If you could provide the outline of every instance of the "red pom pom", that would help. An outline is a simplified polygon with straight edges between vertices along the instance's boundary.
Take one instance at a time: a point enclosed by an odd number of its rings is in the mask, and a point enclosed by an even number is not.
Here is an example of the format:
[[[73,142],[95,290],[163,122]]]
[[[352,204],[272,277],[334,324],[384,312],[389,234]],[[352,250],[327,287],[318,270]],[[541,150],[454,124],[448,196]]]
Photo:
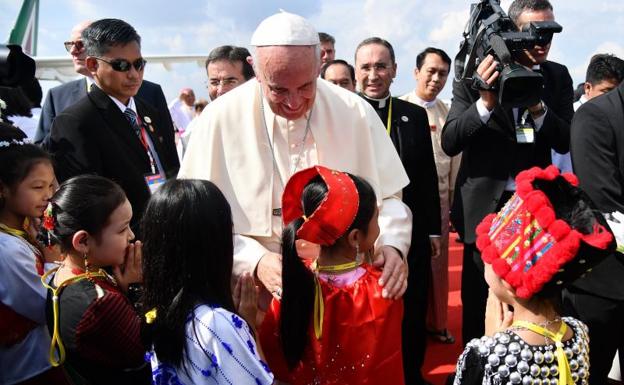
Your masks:
[[[492,262],[491,264],[494,271],[499,277],[504,278],[505,278],[509,271],[510,271],[510,267],[507,263],[506,260],[502,259],[499,258]]]
[[[539,209],[546,205],[547,200],[545,194],[540,191],[531,191],[525,198],[525,206],[528,211],[532,213],[536,213]]]
[[[496,216],[496,214],[488,214],[477,226],[475,230],[476,234],[479,235],[484,234],[488,234],[491,227],[491,225],[493,221]]]
[[[564,221],[560,219],[556,219],[548,228],[548,232],[558,241],[559,241],[569,234],[570,230],[570,226]]]
[[[520,298],[527,299],[531,298],[532,295],[523,285],[516,290],[516,295]]]
[[[479,235],[477,238],[476,243],[477,249],[481,251],[483,250],[491,244],[491,241],[488,235],[486,234],[482,235]]]
[[[566,179],[567,182],[576,187],[579,185],[579,181],[577,176],[574,174],[567,172],[562,174],[563,178]]]
[[[534,214],[539,224],[542,228],[548,228],[553,222],[556,218],[555,217],[554,209],[553,211],[550,207],[542,207]]]
[[[534,189],[532,185],[531,182],[527,181],[528,180],[523,180],[516,183],[516,190],[520,197],[523,198]]]
[[[515,288],[519,287],[522,283],[522,270],[517,270],[515,271],[511,271],[505,276],[505,280],[513,287]]]
[[[481,256],[482,260],[486,263],[492,264],[494,261],[499,260],[499,254],[495,247],[492,245],[488,246],[490,247],[486,247],[483,251],[482,249]]]
[[[559,169],[555,166],[551,165],[544,169],[540,177],[540,179],[542,179],[550,181],[554,179],[558,176],[560,175]]]

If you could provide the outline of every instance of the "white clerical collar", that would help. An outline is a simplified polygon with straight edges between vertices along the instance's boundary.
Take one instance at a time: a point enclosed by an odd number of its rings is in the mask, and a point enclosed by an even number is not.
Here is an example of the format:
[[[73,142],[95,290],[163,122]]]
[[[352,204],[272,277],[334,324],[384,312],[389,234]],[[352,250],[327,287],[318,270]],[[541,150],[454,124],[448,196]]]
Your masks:
[[[108,95],[113,101],[121,111],[123,113],[128,108],[129,108],[136,113],[138,117],[138,111],[137,113],[135,102],[133,97],[130,98],[127,106],[125,105],[120,101],[116,98],[110,95]]]
[[[581,96],[578,101],[581,105],[588,101],[588,100],[585,94],[581,95]]]
[[[414,103],[426,109],[434,107],[437,101],[437,97],[431,101],[426,101],[418,96],[415,90],[414,92]]]
[[[385,108],[387,102],[391,96],[390,92],[386,97],[380,99],[372,98],[363,93],[361,94],[368,100],[376,102],[378,106],[378,108]]]

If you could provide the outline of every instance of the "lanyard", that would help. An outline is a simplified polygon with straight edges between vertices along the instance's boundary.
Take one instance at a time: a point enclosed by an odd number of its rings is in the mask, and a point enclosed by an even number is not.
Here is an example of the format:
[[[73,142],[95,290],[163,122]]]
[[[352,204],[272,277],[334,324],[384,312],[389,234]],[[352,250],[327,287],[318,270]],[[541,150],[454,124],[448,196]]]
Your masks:
[[[156,174],[157,169],[156,168],[156,162],[152,153],[154,150],[151,142],[146,131],[145,130],[145,126],[141,120],[141,119],[137,113],[137,123],[141,129],[139,137],[147,155],[150,161],[150,169],[152,170],[152,174]]]
[[[558,363],[559,381],[559,385],[574,385],[568,360],[564,350],[562,340],[567,331],[567,326],[565,322],[561,321],[561,325],[556,334],[547,329],[538,325],[525,321],[519,320],[513,322],[512,326],[517,326],[525,328],[550,339],[555,342],[556,348],[556,354]]]
[[[42,275],[41,280],[42,283],[45,288],[52,291],[53,315],[53,332],[51,338],[49,353],[49,362],[54,367],[60,366],[65,360],[65,350],[64,345],[61,339],[59,328],[60,328],[59,309],[59,298],[63,288],[69,285],[84,279],[90,279],[98,277],[103,278],[109,277],[102,269],[96,272],[87,272],[67,279],[62,282],[55,288],[48,284],[48,278],[51,274],[56,272],[58,268],[49,271]],[[58,358],[56,358],[55,352],[57,351],[58,347]]]
[[[387,122],[387,132],[389,136],[391,132],[392,118],[392,96],[390,96],[389,99],[389,108]]]
[[[322,327],[324,315],[324,304],[320,282],[318,275],[319,272],[333,272],[335,273],[353,269],[360,266],[362,262],[357,260],[337,265],[331,265],[319,266],[316,260],[312,263],[311,267],[314,272],[315,286],[314,311],[313,318],[315,337],[320,340],[322,334]]]

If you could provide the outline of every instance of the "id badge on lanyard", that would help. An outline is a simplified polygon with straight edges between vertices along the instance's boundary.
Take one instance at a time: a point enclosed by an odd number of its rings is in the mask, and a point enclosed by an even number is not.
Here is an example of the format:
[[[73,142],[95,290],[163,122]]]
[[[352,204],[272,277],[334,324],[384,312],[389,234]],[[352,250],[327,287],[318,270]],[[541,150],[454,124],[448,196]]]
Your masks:
[[[140,138],[148,156],[150,163],[150,172],[144,175],[144,180],[151,194],[155,193],[166,181],[166,178],[162,167],[156,153],[155,149],[151,140],[145,129],[145,124],[139,120],[141,138]],[[151,124],[149,117],[145,117],[145,121],[149,126],[152,133],[154,130]]]
[[[515,131],[517,143],[522,144],[530,144],[535,142],[535,130],[533,125],[529,122],[527,122],[527,119],[529,112],[528,110],[525,110],[519,123],[515,127]]]

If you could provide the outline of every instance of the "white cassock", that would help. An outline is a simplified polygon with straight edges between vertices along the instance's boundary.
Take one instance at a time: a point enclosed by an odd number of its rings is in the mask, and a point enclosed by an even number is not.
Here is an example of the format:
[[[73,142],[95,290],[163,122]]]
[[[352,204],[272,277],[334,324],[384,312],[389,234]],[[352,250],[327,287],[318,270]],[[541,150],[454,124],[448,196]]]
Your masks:
[[[275,209],[281,209],[281,197],[286,181],[297,171],[319,164],[330,168],[348,172],[365,178],[375,190],[380,208],[379,223],[382,231],[376,245],[390,245],[406,256],[410,245],[412,220],[410,210],[400,201],[401,191],[409,182],[407,175],[381,120],[371,106],[357,95],[319,79],[314,104],[311,110],[310,129],[306,136],[307,115],[293,121],[275,115],[262,95],[260,84],[252,79],[209,104],[202,113],[194,128],[178,177],[210,180],[218,186],[231,205],[235,236],[234,275],[238,276],[246,271],[253,272],[260,258],[269,251],[280,253],[280,240],[282,229],[281,216],[273,215]]]

